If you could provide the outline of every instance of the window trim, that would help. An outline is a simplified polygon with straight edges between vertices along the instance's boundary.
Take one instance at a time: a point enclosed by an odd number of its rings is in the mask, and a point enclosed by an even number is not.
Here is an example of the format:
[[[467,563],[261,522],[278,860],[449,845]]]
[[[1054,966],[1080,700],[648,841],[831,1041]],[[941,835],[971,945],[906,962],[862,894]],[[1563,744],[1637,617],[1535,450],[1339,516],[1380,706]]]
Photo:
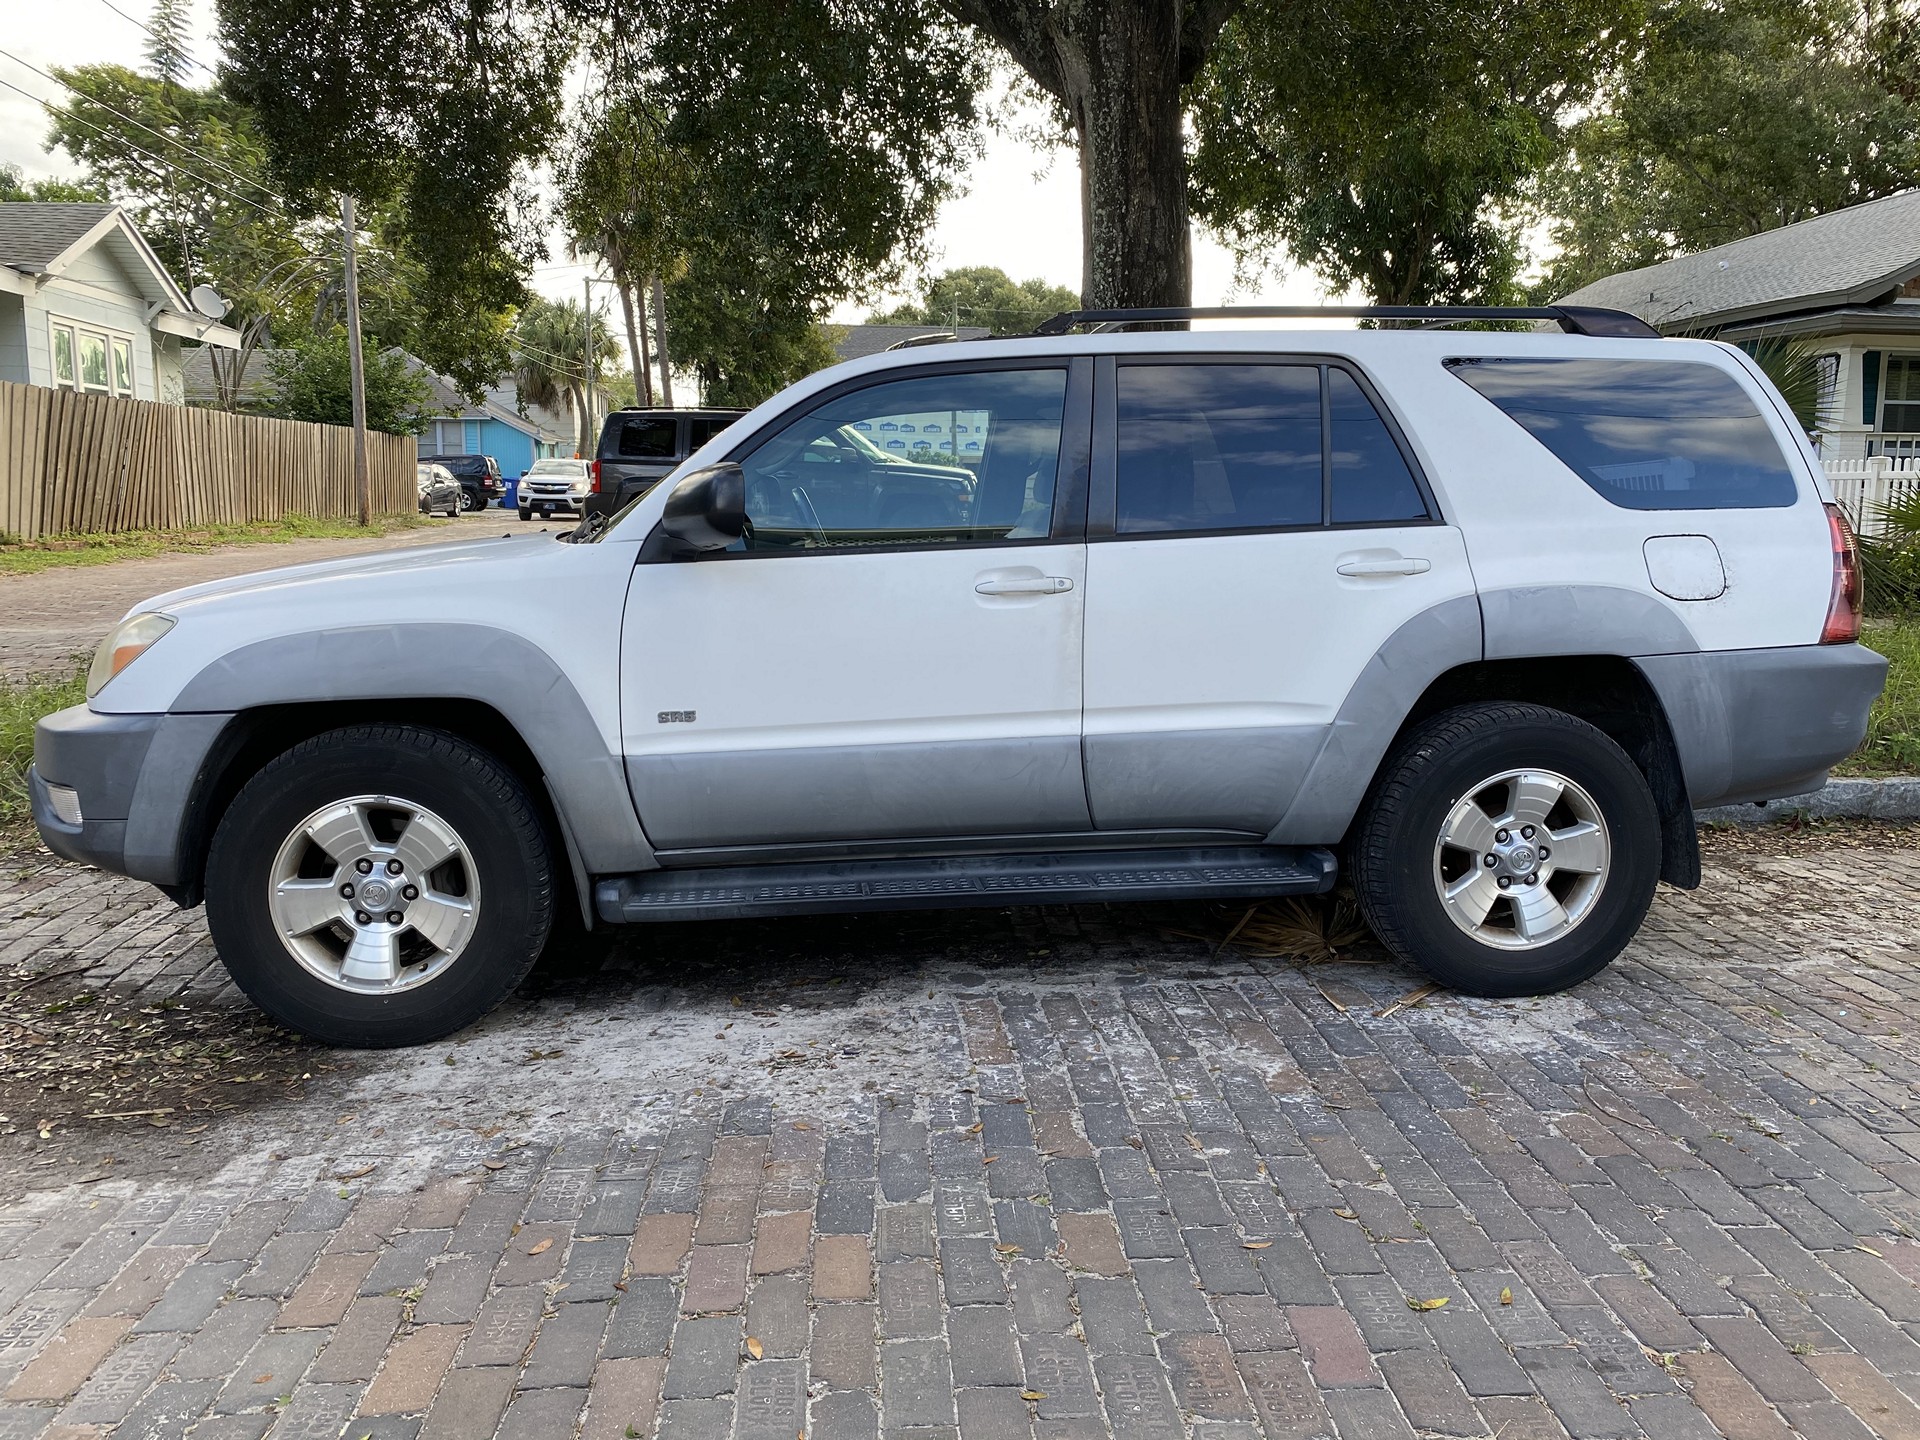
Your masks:
[[[64,331],[71,337],[73,372],[72,382],[63,382],[54,374],[49,388],[84,395],[103,395],[113,398],[138,398],[138,352],[136,340],[132,333],[48,312],[46,317],[48,341],[48,365],[51,374],[55,363],[57,333]],[[104,388],[87,385],[84,381],[80,345],[82,335],[101,339],[105,345],[107,382]],[[114,376],[114,350],[116,342],[124,342],[129,352],[129,384],[124,390],[118,386]]]
[[[1349,357],[1317,352],[1149,352],[1102,356],[1096,384],[1093,495],[1086,536],[1089,543],[1153,541],[1257,535],[1396,529],[1448,525],[1435,493],[1401,423],[1367,373]],[[1118,372],[1124,366],[1163,366],[1173,364],[1228,365],[1286,365],[1319,369],[1321,402],[1322,512],[1320,522],[1306,524],[1128,532],[1117,532]],[[1336,369],[1346,373],[1377,414],[1406,465],[1427,510],[1425,519],[1332,522],[1331,372]]]
[[[967,375],[1035,370],[1065,371],[1066,380],[1051,522],[1047,535],[1008,539],[886,543],[783,550],[707,551],[690,554],[674,554],[657,522],[642,546],[637,563],[702,563],[808,557],[1019,549],[1076,542],[1085,537],[1094,385],[1092,360],[1088,357],[1060,355],[1001,359],[984,362],[952,361],[892,368],[855,377],[813,393],[801,405],[787,408],[754,430],[722,458],[737,464],[798,419],[845,396],[887,384],[951,374]]]

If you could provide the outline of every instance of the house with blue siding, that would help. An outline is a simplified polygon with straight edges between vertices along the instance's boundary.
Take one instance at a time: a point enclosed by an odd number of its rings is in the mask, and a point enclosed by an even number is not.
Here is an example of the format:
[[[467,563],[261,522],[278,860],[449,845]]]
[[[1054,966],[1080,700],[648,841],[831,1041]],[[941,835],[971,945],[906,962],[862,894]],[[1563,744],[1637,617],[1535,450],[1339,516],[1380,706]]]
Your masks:
[[[197,313],[124,211],[111,204],[0,202],[0,381],[176,404],[184,403],[182,343],[234,348],[241,342],[236,330]]]
[[[502,476],[510,480],[524,474],[536,458],[573,454],[578,440],[571,418],[535,405],[522,408],[517,391],[510,382],[489,389],[478,404],[469,403],[446,378],[422,367],[421,372],[433,392],[433,403],[441,412],[418,438],[419,454],[483,454],[493,456]]]

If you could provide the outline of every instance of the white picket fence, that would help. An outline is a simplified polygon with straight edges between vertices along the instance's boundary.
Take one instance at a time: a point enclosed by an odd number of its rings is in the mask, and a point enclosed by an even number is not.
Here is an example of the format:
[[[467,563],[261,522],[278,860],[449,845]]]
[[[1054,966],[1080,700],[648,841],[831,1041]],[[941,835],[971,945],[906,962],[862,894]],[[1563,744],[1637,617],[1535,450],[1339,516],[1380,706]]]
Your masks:
[[[1883,530],[1883,509],[1891,503],[1909,498],[1920,492],[1920,457],[1877,455],[1863,458],[1827,459],[1823,463],[1837,500],[1859,532],[1872,535]]]

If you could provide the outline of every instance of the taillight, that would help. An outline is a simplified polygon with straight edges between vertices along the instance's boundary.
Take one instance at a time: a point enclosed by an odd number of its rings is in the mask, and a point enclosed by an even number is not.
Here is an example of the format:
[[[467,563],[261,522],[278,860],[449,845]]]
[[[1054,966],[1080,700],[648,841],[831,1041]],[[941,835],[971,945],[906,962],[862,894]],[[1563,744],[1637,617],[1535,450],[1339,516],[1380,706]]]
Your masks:
[[[1832,576],[1829,607],[1820,643],[1825,644],[1853,643],[1859,639],[1862,590],[1858,548],[1849,522],[1839,506],[1830,503],[1825,506],[1831,536]]]
[[[595,458],[589,465],[591,480],[591,491],[599,494],[601,486],[601,468],[599,460]]]

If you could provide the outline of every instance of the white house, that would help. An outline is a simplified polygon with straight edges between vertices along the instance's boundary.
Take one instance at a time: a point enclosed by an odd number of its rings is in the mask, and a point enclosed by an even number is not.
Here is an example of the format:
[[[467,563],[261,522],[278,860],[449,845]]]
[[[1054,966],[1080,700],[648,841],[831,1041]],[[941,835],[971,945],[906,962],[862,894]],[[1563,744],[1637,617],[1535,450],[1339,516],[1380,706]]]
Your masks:
[[[1818,441],[1830,473],[1900,471],[1920,466],[1920,190],[1909,190],[1676,259],[1604,278],[1565,297],[1563,302],[1629,310],[1665,333],[1703,335],[1735,343],[1793,336],[1823,353],[1827,376]]]
[[[112,204],[0,203],[0,380],[179,404],[184,403],[181,358],[183,340],[230,348],[239,346],[237,331],[197,313],[123,210]]]

